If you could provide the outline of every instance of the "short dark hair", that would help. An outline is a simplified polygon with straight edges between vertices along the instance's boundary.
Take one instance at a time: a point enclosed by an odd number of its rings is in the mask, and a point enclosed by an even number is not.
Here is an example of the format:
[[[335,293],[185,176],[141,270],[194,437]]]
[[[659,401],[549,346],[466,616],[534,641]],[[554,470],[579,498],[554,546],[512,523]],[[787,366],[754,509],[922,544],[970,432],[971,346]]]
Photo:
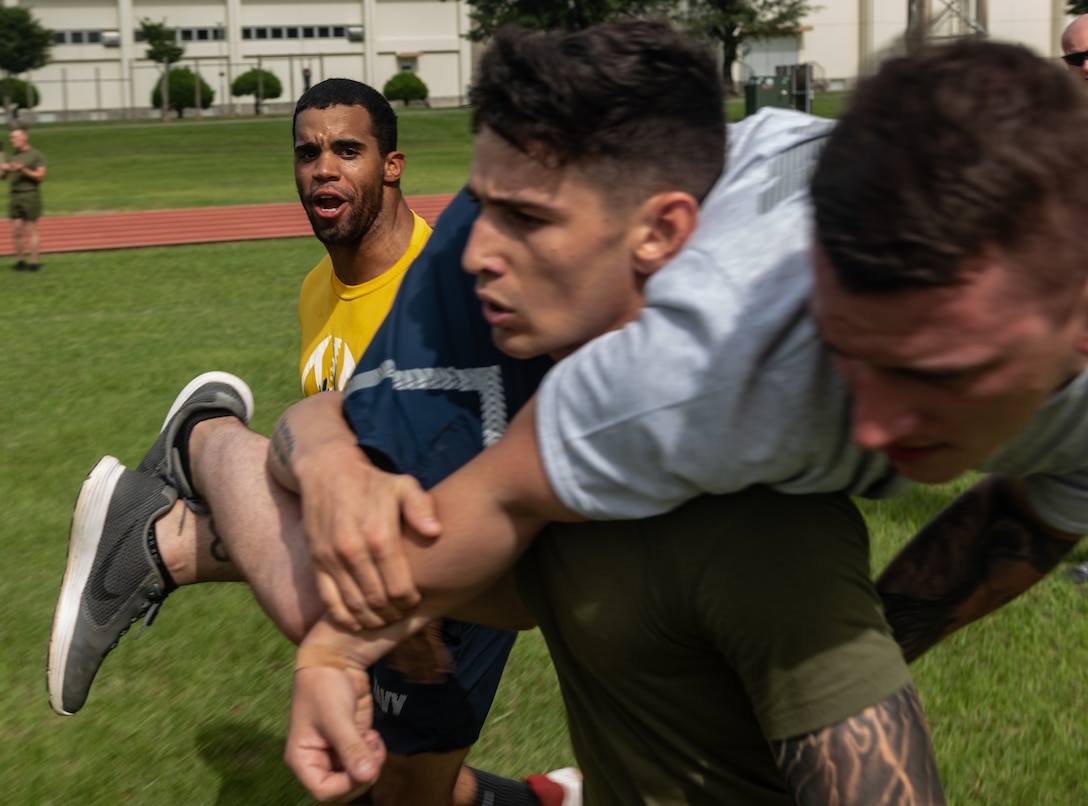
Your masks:
[[[575,33],[535,32],[514,26],[501,28],[484,54],[470,92],[474,133],[486,127],[522,152],[550,166],[576,165],[603,182],[629,188],[634,182],[652,190],[671,188],[687,191],[701,202],[723,169],[725,153],[725,127],[723,90],[717,64],[707,45],[683,37],[662,22],[627,20],[593,26]]]
[[[333,106],[362,106],[367,110],[372,122],[372,133],[378,144],[380,155],[383,157],[397,148],[397,118],[390,105],[383,95],[370,86],[351,79],[341,78],[331,78],[318,83],[303,93],[296,104],[292,125],[293,137],[298,115],[308,109],[326,109]]]
[[[1063,290],[1082,280],[1088,264],[1078,252],[1088,226],[1088,99],[1082,85],[1054,60],[1046,61],[1020,46],[969,38],[950,44],[924,46],[916,53],[886,61],[877,74],[860,84],[822,154],[812,182],[817,238],[843,286],[856,293],[887,292],[916,287],[962,284],[976,259],[993,247],[1015,257],[1042,255],[1069,238],[1069,257],[1032,261],[1030,281],[1043,290]]]

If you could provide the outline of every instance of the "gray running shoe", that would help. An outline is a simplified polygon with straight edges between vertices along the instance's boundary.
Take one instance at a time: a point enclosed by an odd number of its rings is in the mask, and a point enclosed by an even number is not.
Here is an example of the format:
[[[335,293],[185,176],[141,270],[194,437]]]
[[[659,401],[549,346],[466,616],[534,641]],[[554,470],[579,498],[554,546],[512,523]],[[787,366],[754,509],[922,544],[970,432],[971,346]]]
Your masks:
[[[165,419],[158,438],[137,468],[139,472],[160,478],[176,490],[180,498],[190,501],[198,500],[191,480],[186,474],[178,442],[188,438],[187,422],[194,416],[218,412],[224,415],[234,415],[247,425],[255,409],[252,392],[243,380],[229,373],[213,371],[200,375],[188,383],[176,398]]]
[[[134,622],[143,617],[147,626],[152,622],[163,600],[176,587],[164,572],[149,534],[156,520],[172,508],[178,494],[162,480],[126,469],[117,459],[108,456],[100,459],[81,486],[72,519],[66,569],[55,612],[49,647],[47,676],[50,705],[57,714],[70,715],[82,708],[100,664]]]

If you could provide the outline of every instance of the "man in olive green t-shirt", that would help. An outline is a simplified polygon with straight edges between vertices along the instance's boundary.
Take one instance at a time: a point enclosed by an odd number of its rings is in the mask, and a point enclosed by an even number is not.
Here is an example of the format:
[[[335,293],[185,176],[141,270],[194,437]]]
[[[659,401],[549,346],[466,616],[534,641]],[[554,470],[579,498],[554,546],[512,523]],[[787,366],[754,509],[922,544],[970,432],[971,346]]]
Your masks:
[[[849,803],[876,803],[897,772],[930,757],[923,731],[912,731],[907,714],[916,712],[909,670],[883,616],[881,602],[869,574],[869,539],[863,520],[845,494],[792,496],[757,486],[738,493],[698,498],[667,514],[644,520],[554,524],[541,534],[515,568],[520,599],[541,628],[554,663],[566,707],[572,744],[584,777],[585,801],[600,806],[655,804],[789,806],[807,794],[816,802],[829,796],[823,776],[844,781]],[[943,803],[935,768],[929,774],[902,777],[920,803]],[[881,734],[894,753],[871,752],[879,743],[842,753],[855,739]],[[854,775],[851,767],[864,757],[866,775]],[[818,775],[805,756],[821,755]]]
[[[14,267],[16,271],[37,271],[39,267],[39,238],[36,221],[41,217],[42,207],[39,185],[44,181],[47,169],[45,157],[41,152],[31,146],[27,129],[20,127],[11,130],[9,138],[15,153],[0,166],[0,179],[11,177],[11,195],[9,209],[13,230],[13,238],[17,261]]]

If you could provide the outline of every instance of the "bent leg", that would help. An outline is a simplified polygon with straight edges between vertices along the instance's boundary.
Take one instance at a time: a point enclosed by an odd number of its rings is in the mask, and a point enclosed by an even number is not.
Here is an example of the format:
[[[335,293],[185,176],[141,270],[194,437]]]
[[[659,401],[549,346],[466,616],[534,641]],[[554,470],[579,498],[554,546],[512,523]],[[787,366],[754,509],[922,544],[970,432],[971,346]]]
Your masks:
[[[209,505],[211,516],[200,519],[203,530],[188,539],[195,545],[193,582],[214,581],[231,575],[230,565],[249,584],[260,605],[285,636],[297,644],[324,611],[317,589],[302,526],[299,498],[282,487],[269,475],[266,466],[268,439],[252,431],[235,418],[225,417],[204,421],[194,428],[189,445],[193,483]]]
[[[408,803],[417,806],[471,806],[475,797],[475,783],[471,771],[461,766],[469,748],[465,748],[446,752],[421,753],[410,755],[389,752],[383,766],[381,776],[371,792],[371,801],[378,806],[403,806]],[[463,793],[471,792],[471,799],[464,799],[465,795],[455,799],[455,787]],[[468,786],[460,782],[462,776],[468,776]]]

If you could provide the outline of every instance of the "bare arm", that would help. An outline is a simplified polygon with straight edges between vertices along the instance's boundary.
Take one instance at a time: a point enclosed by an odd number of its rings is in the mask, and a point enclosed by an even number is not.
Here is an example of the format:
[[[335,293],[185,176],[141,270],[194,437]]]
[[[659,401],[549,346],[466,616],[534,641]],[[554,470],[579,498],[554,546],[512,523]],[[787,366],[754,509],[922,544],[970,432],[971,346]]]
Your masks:
[[[37,168],[31,169],[25,166],[19,166],[19,168],[25,176],[39,183],[45,180],[47,170],[47,166],[40,166]]]
[[[360,640],[360,635],[346,631],[327,617],[315,626],[301,644],[297,659],[286,748],[285,760],[300,782],[319,800],[340,800],[361,795],[373,785],[385,756],[383,746],[373,729],[368,669],[382,653],[394,647],[399,639],[428,624],[428,615],[415,615],[381,630],[369,632],[369,640]],[[533,624],[516,592],[512,573],[507,573],[490,589],[450,614],[459,618],[506,628],[523,629]]]
[[[341,412],[342,394],[327,391],[299,402],[285,413],[276,426],[269,449],[268,465],[272,475],[285,487],[301,494],[304,528],[313,560],[319,592],[334,618],[347,627],[377,627],[403,617],[414,608],[420,598],[402,549],[400,533],[402,518],[418,537],[431,538],[441,531],[431,501],[413,477],[382,472],[374,467],[357,443]]]
[[[11,174],[18,172],[39,183],[43,181],[46,177],[47,167],[43,165],[33,169],[26,166],[19,162],[13,161],[5,162],[0,170],[0,180],[6,179]]]
[[[887,617],[908,661],[913,661],[947,635],[1007,603],[1040,580],[1073,548],[1079,536],[1053,529],[1034,515],[1019,478],[994,474],[983,479],[954,500],[916,535],[879,576],[877,583]]]
[[[377,472],[358,448],[340,410],[342,397],[335,393],[323,393],[293,406],[276,427],[270,450],[271,472],[289,488],[301,491],[305,524],[319,578],[319,588],[335,619],[349,628],[352,621],[373,628],[391,620],[369,617],[367,605],[379,604],[387,567],[395,570],[431,599],[426,611],[433,617],[447,614],[452,607],[472,600],[491,587],[516,561],[540,528],[549,521],[579,519],[561,504],[548,483],[537,446],[533,400],[516,416],[498,442],[434,488],[427,498],[409,478]],[[384,499],[398,501],[405,514],[405,539],[403,544],[389,535],[387,528],[370,528],[364,503]],[[375,485],[390,485],[389,478],[400,479],[389,493],[379,493]],[[397,523],[388,513],[381,516],[383,524]],[[436,541],[428,539],[438,533],[440,522],[442,538]],[[403,550],[404,566],[394,561]]]
[[[892,696],[833,726],[795,738],[771,743],[775,760],[790,794],[800,806],[823,806],[830,804],[877,806],[884,804],[933,806],[946,803],[923,711],[913,685],[909,685]]]

